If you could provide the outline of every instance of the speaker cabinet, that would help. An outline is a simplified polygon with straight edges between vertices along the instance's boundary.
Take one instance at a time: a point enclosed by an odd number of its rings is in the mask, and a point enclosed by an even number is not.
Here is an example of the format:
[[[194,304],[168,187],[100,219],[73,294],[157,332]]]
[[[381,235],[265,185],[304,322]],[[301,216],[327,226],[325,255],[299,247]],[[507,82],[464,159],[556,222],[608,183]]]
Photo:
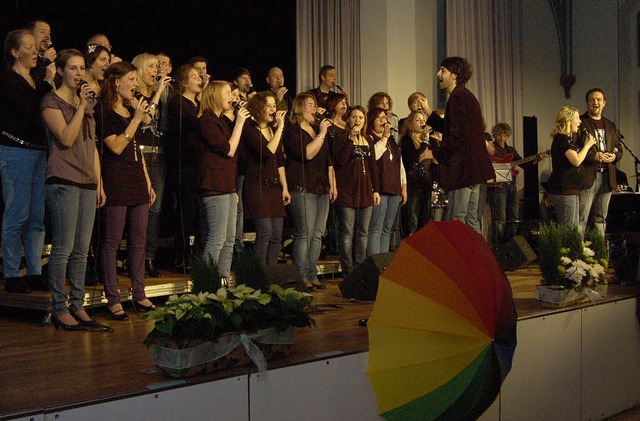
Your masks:
[[[358,266],[354,270],[351,274],[349,274],[339,286],[340,291],[345,298],[351,298],[368,301],[374,301],[376,297],[379,281],[378,277],[384,271],[391,261],[395,254],[394,252],[389,252],[385,253],[381,253],[371,256]]]
[[[499,265],[504,271],[512,271],[529,264],[537,259],[537,256],[531,248],[523,236],[514,236],[508,243],[501,246],[494,250],[494,254]]]

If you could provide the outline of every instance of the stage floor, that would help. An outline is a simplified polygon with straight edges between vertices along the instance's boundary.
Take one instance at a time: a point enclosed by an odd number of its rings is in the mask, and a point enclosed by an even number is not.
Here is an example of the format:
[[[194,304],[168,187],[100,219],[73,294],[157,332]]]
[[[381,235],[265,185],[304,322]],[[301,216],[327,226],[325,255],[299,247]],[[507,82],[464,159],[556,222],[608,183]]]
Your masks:
[[[106,320],[103,306],[92,309],[98,321],[113,327],[114,332],[66,332],[41,323],[45,315],[45,311],[4,306],[0,307],[0,341],[2,348],[0,355],[0,370],[2,377],[0,384],[0,419],[39,413],[142,394],[150,390],[176,386],[175,382],[158,374],[142,341],[151,328],[151,324],[138,317],[129,306],[124,304],[131,319],[125,323]],[[287,358],[270,362],[269,368],[274,368],[300,364],[329,357],[367,351],[368,347],[367,328],[358,325],[358,321],[369,316],[373,306],[373,302],[361,302],[343,298],[338,288],[340,278],[326,279],[327,289],[314,293],[314,304],[319,309],[315,317],[317,328],[296,330],[296,342]],[[532,265],[507,274],[512,286],[519,319],[542,316],[559,310],[541,308],[535,297],[535,285],[539,283],[540,273],[538,266]],[[607,301],[625,299],[636,295],[636,285],[609,285]],[[187,383],[198,383],[253,372],[255,367],[249,366],[215,374],[189,379]],[[167,272],[164,277],[151,282],[186,283],[188,279],[182,275],[172,277]],[[159,297],[153,301],[161,304],[164,299]]]

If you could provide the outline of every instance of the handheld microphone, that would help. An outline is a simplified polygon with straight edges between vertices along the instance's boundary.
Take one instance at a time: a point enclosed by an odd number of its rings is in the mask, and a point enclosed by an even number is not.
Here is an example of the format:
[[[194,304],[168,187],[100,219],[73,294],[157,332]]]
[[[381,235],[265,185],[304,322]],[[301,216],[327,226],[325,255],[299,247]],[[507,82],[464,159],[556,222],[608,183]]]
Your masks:
[[[45,57],[43,57],[43,62],[45,66],[47,66],[53,62],[49,59]],[[50,40],[46,40],[44,41],[47,48],[47,49],[51,48],[53,45],[52,41]]]
[[[250,94],[254,92],[254,88],[252,83],[249,83],[248,87],[248,91],[247,94]]]
[[[87,85],[88,85],[88,82],[86,80],[82,79],[79,84],[78,89],[78,94],[80,93],[82,86]],[[89,93],[89,97],[92,99],[96,100],[97,99],[97,95],[94,91],[90,91]]]
[[[233,101],[231,104],[234,109],[236,112],[242,108],[243,108],[240,103],[239,101]],[[250,122],[254,125],[258,126],[259,124],[259,123],[254,117],[250,115]]]
[[[142,93],[137,89],[135,90],[134,97],[139,101],[143,100],[141,99],[146,99]],[[150,108],[145,112],[149,117],[153,118],[153,116],[151,113],[151,108]]]
[[[155,76],[156,81],[160,81],[165,76],[162,74],[158,74],[157,76],[156,74],[156,78]],[[176,79],[172,78],[171,77],[170,82],[175,82],[175,80]]]
[[[342,91],[343,89],[337,82],[335,85],[338,90]]]

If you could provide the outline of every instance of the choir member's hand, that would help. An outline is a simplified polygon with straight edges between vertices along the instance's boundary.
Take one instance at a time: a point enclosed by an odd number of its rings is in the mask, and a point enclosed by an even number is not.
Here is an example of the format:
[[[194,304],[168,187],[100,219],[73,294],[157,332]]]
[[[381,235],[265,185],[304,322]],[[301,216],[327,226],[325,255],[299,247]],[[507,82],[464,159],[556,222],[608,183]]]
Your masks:
[[[361,128],[359,126],[355,126],[351,128],[349,136],[350,138],[353,137],[357,136],[361,132]]]
[[[120,57],[113,55],[111,55],[110,60],[110,64],[113,64],[124,61]]]
[[[423,160],[423,156],[424,158],[425,159],[433,159],[433,153],[431,150],[427,149],[420,155],[420,160]]]
[[[408,198],[407,191],[407,187],[406,183],[404,184],[402,184],[401,199],[400,205],[402,206],[406,204]]]
[[[590,149],[594,144],[595,146],[596,141],[594,137],[590,134],[587,134],[587,138],[585,141],[584,148]]]
[[[338,191],[336,186],[334,185],[335,186],[330,186],[330,192],[329,190],[330,198],[330,202],[333,203],[337,200],[338,195]]]
[[[52,47],[49,47],[42,55],[43,57],[51,61],[51,62],[55,62],[56,57],[57,59],[57,54],[56,50]]]
[[[275,118],[277,125],[278,128],[282,127],[283,129],[284,125],[284,122],[285,116],[287,112],[283,110],[279,110],[281,111],[276,111]]]
[[[148,186],[149,200],[149,205],[152,206],[156,199],[156,194],[154,190],[151,185]]]
[[[344,87],[337,85],[336,85],[341,94],[345,95],[345,97],[348,97],[348,92]]]
[[[243,125],[246,120],[250,119],[250,113],[244,108],[239,108],[237,112],[235,120],[236,124],[238,124]]]
[[[134,113],[133,119],[135,119],[139,122],[142,122],[145,117],[147,115],[149,108],[149,106],[147,102],[144,98],[141,99],[136,102],[138,102]]]
[[[420,107],[427,117],[432,114],[432,110],[430,107],[427,99],[425,98],[421,98],[419,101]]]
[[[283,189],[282,194],[283,203],[285,206],[291,203],[291,196],[288,190],[287,189]]]
[[[97,195],[96,200],[97,198],[96,207],[100,208],[106,204],[106,195],[104,191],[103,185],[104,184],[100,183],[99,188],[97,192]]]
[[[614,161],[616,156],[614,153],[607,152],[603,152],[601,155],[601,162],[604,163],[610,163]]]
[[[277,100],[279,102],[281,102],[288,91],[288,88],[287,88],[283,86],[283,87],[278,88],[276,92]]]
[[[391,134],[392,125],[387,122],[384,127],[383,136],[384,137],[390,138]]]
[[[155,92],[162,92],[172,80],[171,76],[166,75],[156,82]]]
[[[51,62],[50,64],[46,66],[45,71],[45,80],[55,87],[54,83],[56,72],[56,66],[54,62]]]
[[[316,110],[316,114],[322,116],[326,114],[327,110],[325,108],[321,107],[317,107]]]
[[[206,75],[202,76],[202,88],[206,87],[208,85],[211,76],[208,74],[204,74]]]
[[[381,199],[379,193],[375,192],[374,191],[373,196],[374,206],[376,206],[380,205],[381,201]]]
[[[88,83],[84,83],[80,88],[80,95],[79,93],[80,100],[80,104],[81,106],[85,106],[88,104],[89,100],[95,97],[95,93],[93,89]]]
[[[332,126],[332,124],[331,120],[327,119],[323,119],[320,124],[319,129],[319,136],[320,136],[324,139],[327,133],[328,129],[328,128]]]

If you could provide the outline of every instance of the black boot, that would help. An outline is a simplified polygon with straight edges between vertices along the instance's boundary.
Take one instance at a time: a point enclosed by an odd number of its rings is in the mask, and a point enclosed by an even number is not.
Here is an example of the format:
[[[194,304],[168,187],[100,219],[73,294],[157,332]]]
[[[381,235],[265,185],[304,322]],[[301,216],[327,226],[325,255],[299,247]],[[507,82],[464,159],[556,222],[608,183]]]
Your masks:
[[[25,278],[21,277],[16,277],[14,278],[5,278],[5,292],[20,293],[26,294],[32,292]]]
[[[49,291],[47,276],[44,274],[40,275],[30,275],[25,277],[25,282],[27,283],[31,290],[36,291]]]
[[[150,259],[146,259],[145,268],[145,277],[149,278],[153,278],[162,277],[161,273],[156,269],[153,263],[153,260]]]

